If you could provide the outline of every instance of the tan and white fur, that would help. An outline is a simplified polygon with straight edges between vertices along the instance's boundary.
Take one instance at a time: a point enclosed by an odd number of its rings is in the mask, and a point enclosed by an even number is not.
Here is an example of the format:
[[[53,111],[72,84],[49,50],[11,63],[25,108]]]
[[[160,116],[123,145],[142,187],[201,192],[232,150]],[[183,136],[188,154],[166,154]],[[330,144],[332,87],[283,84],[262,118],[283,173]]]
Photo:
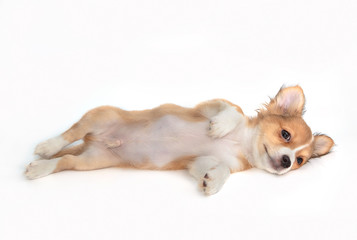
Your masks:
[[[60,135],[39,144],[34,152],[42,158],[28,165],[25,175],[30,179],[34,179],[65,170],[90,170],[111,167],[131,167],[143,169],[167,170],[188,169],[189,173],[198,180],[199,185],[206,194],[210,195],[219,191],[231,173],[242,171],[254,167],[262,169],[275,174],[283,174],[293,169],[299,168],[311,158],[320,156],[328,153],[334,144],[333,140],[324,134],[313,135],[311,131],[302,118],[305,103],[305,99],[302,89],[298,86],[281,89],[276,96],[263,109],[259,110],[256,117],[250,118],[244,115],[240,107],[225,100],[219,99],[204,102],[193,108],[186,108],[171,104],[166,104],[153,109],[140,111],[127,111],[109,106],[105,106],[93,109],[87,113],[67,131]],[[83,143],[73,146],[69,144],[83,139]]]

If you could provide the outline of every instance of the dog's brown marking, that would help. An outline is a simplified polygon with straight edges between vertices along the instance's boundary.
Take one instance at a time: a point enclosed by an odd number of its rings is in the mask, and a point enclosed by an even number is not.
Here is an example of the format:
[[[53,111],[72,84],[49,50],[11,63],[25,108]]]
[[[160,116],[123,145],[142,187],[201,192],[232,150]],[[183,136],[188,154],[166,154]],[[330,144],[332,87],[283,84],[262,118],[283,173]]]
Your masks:
[[[61,158],[57,164],[57,166],[55,170],[54,169],[54,173],[59,172],[65,170],[75,170],[84,171],[104,168],[111,167],[126,167],[127,165],[126,163],[117,158],[109,158],[104,156],[96,155],[89,155],[85,154],[83,155],[76,156],[72,155],[66,155],[62,157]]]
[[[240,166],[238,169],[230,169],[231,173],[233,173],[241,171],[247,170],[251,168],[252,168],[252,167],[245,156],[242,153],[238,155],[237,160],[238,162],[239,160]]]
[[[260,119],[259,125],[261,129],[264,133],[265,138],[264,142],[270,146],[280,147],[282,146],[287,147],[291,149],[294,149],[300,146],[308,144],[311,142],[312,136],[311,130],[305,122],[301,117],[284,117],[277,115],[266,115]],[[291,141],[287,142],[282,138],[281,133],[283,129],[289,132],[291,136]]]
[[[299,168],[307,162],[311,157],[313,149],[313,147],[312,142],[311,144],[302,149],[295,153],[295,156],[296,158],[301,157],[303,160],[303,162],[299,165],[296,159],[291,169],[294,170]]]
[[[182,156],[184,157],[180,157],[172,161],[161,168],[159,169],[162,170],[176,170],[187,169],[188,166],[190,162],[192,162],[194,158],[198,157],[196,156]]]

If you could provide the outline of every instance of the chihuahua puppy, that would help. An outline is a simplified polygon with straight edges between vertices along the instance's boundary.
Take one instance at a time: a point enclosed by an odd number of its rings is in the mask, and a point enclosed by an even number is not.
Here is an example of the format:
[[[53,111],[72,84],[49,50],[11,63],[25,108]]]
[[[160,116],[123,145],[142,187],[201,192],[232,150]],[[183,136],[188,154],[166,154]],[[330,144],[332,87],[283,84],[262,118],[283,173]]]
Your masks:
[[[281,88],[278,93],[264,108],[259,110],[257,116],[250,118],[244,115],[240,107],[226,100],[218,99],[204,102],[193,108],[186,108],[171,104],[165,104],[153,109],[140,111],[127,111],[109,106],[100,107],[89,111],[76,123],[69,130],[58,136],[41,143],[36,147],[35,152],[41,158],[29,164],[25,173],[28,179],[34,179],[65,170],[90,170],[111,167],[132,167],[142,169],[169,170],[188,169],[189,173],[198,180],[200,188],[208,195],[217,193],[231,174],[254,167],[262,169],[275,174],[283,174],[301,167],[311,158],[322,156],[328,153],[335,143],[331,138],[322,134],[312,134],[311,130],[302,117],[304,110],[305,99],[303,91],[299,86]],[[79,140],[84,140],[81,144],[73,146],[69,145]]]

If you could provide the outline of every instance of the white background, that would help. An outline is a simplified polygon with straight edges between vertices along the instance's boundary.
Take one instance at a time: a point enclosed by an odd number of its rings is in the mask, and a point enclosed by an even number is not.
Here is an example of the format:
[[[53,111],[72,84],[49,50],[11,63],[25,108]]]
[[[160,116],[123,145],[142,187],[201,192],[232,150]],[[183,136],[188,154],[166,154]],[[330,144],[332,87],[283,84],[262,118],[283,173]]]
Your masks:
[[[357,2],[353,0],[341,0],[211,1],[181,0],[177,1],[54,0],[0,0],[0,79],[1,145],[0,172],[0,239],[263,239],[357,239],[356,115],[357,57]],[[241,106],[249,116],[284,85],[300,84],[305,91],[307,101],[305,119],[314,132],[322,132],[331,136],[337,144],[332,154],[312,161],[300,169],[280,177],[255,169],[232,175],[220,193],[208,198],[199,192],[195,181],[184,171],[161,172],[124,169],[108,169],[86,172],[63,172],[33,181],[26,180],[23,175],[26,165],[36,158],[31,154],[36,144],[67,129],[88,110],[99,105],[115,105],[129,110],[151,108],[168,101],[188,107],[210,98],[225,98]]]

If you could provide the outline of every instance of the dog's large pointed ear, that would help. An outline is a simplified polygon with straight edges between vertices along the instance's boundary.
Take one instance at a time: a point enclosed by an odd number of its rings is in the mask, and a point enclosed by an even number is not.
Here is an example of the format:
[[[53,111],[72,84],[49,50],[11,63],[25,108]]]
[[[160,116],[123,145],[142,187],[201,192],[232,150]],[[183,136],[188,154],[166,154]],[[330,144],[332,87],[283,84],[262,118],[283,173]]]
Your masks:
[[[326,154],[329,153],[331,149],[334,145],[334,141],[329,137],[325,135],[321,134],[314,134],[313,149],[312,157],[318,157]]]
[[[275,98],[271,99],[270,103],[266,106],[268,111],[273,114],[283,115],[290,116],[300,116],[303,114],[305,102],[305,97],[302,88],[299,86],[295,86],[293,87],[285,87],[287,88],[282,87],[275,97]]]

